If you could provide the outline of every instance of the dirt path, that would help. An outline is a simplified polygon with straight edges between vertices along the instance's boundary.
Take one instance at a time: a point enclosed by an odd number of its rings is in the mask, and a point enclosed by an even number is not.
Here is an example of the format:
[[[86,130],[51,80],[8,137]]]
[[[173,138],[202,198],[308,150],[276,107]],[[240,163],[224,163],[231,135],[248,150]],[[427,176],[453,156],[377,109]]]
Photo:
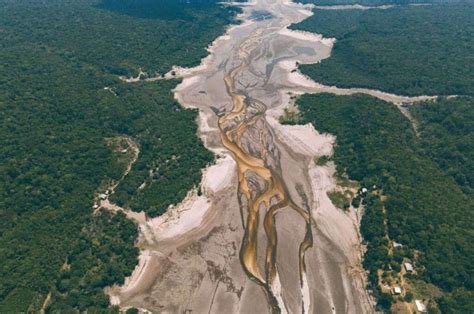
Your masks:
[[[127,136],[120,136],[112,140],[125,140],[127,144],[127,148],[122,152],[117,153],[126,153],[130,155],[130,159],[127,163],[125,170],[122,176],[119,180],[111,182],[108,186],[104,188],[104,193],[101,193],[95,196],[94,215],[102,208],[112,211],[119,211],[128,212],[124,209],[109,201],[109,195],[113,194],[115,190],[122,180],[128,175],[139,156],[140,151],[137,143],[131,138]]]
[[[47,295],[47,297],[45,299],[39,312],[41,313],[39,314],[44,314],[46,310],[46,309],[50,302],[52,297],[52,293],[50,291]]]

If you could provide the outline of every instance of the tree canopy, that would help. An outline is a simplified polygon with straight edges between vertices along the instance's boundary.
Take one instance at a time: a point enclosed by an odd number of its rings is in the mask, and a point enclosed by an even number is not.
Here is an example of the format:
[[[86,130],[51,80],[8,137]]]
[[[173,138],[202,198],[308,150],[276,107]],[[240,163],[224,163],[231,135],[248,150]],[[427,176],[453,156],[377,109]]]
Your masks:
[[[172,90],[179,81],[164,81],[153,83],[125,84],[117,76],[136,74],[140,67],[149,73],[170,71],[172,65],[190,66],[198,64],[207,53],[205,49],[231,21],[236,11],[215,1],[146,1],[140,4],[149,16],[140,16],[133,6],[137,1],[112,1],[78,0],[20,1],[0,0],[0,135],[0,261],[0,312],[15,312],[38,311],[51,292],[51,309],[63,312],[79,310],[106,308],[108,303],[101,289],[107,285],[122,282],[136,264],[137,251],[134,246],[138,228],[121,214],[104,213],[92,217],[93,194],[107,181],[120,179],[125,169],[119,155],[107,145],[107,139],[125,135],[134,139],[141,148],[139,158],[129,174],[118,188],[115,201],[135,209],[144,210],[150,215],[159,215],[171,204],[179,202],[188,190],[199,183],[201,170],[213,157],[197,138],[196,111],[182,109],[173,98]],[[146,180],[150,184],[138,194],[138,184]],[[160,168],[152,179],[145,175],[149,170]],[[166,17],[158,14],[162,5],[167,8]]]
[[[318,64],[305,65],[301,66],[301,71],[316,81],[328,85],[343,87],[358,87],[382,90],[388,92],[404,95],[474,95],[474,56],[472,52],[474,45],[474,3],[419,6],[404,6],[383,10],[314,10],[315,14],[302,22],[290,27],[294,29],[320,33],[327,37],[337,38],[331,57]]]

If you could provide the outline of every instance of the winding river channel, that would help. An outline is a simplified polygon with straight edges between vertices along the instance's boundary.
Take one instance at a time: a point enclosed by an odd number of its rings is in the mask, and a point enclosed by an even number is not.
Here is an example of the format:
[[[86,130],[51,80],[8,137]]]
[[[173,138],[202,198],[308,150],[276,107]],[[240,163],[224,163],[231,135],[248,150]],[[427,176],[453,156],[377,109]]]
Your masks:
[[[361,248],[358,227],[360,215],[355,208],[347,212],[337,208],[330,202],[327,193],[335,188],[334,165],[317,166],[314,161],[315,157],[332,154],[335,139],[330,135],[318,133],[313,126],[286,126],[277,122],[284,108],[291,107],[293,96],[304,93],[327,91],[339,94],[348,94],[365,90],[347,90],[321,86],[304,77],[296,71],[297,63],[315,63],[329,57],[334,41],[315,34],[290,31],[286,27],[311,15],[311,7],[282,0],[258,0],[242,5],[241,24],[232,27],[209,47],[210,54],[199,67],[188,69],[175,68],[174,72],[184,80],[175,90],[175,97],[185,107],[199,109],[199,134],[207,148],[216,154],[216,163],[204,170],[200,193],[191,191],[183,203],[169,209],[165,215],[149,220],[142,214],[130,215],[140,223],[139,245],[141,252],[139,265],[122,287],[110,287],[111,302],[123,308],[134,307],[150,312],[171,313],[373,313],[373,302],[366,290],[365,273],[361,266]],[[364,91],[386,100],[401,103],[413,100],[374,91]]]

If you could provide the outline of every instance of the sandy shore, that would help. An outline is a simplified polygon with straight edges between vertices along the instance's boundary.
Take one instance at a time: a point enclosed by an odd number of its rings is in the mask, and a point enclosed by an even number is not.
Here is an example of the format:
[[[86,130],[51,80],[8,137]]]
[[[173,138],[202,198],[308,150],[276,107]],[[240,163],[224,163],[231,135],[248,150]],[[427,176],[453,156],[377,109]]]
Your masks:
[[[231,156],[227,154],[223,158],[219,158],[216,162],[216,165],[207,169],[204,173],[203,185],[202,189],[204,194],[209,195],[216,194],[223,189],[230,186],[232,183],[232,177],[235,172],[236,174],[236,165],[234,160]]]
[[[152,254],[149,250],[145,250],[140,252],[140,254],[138,258],[139,262],[135,268],[131,276],[127,277],[122,288],[124,292],[129,292],[136,288],[137,286],[149,272],[150,267],[152,258]],[[116,297],[111,300],[112,305],[119,305],[120,300]]]
[[[308,166],[308,173],[313,193],[313,218],[318,228],[318,232],[324,235],[324,237],[338,243],[338,250],[341,250],[343,258],[347,260],[347,267],[340,270],[346,272],[346,277],[343,281],[343,288],[347,296],[351,296],[354,284],[361,291],[365,290],[367,282],[362,265],[362,253],[360,249],[359,218],[357,210],[352,208],[347,212],[335,206],[328,197],[328,192],[336,190],[337,186],[335,175],[335,165],[331,162],[323,166],[316,166],[314,159],[310,159]],[[288,94],[282,92],[282,106],[273,109],[267,113],[267,119],[272,126],[278,138],[295,152],[305,155],[317,157],[326,156],[331,157],[333,153],[333,147],[336,141],[335,137],[329,134],[321,134],[311,125],[281,125],[277,119],[285,107],[292,107],[291,98],[283,96]],[[324,294],[334,314],[338,298],[329,285],[325,285]],[[368,312],[373,301],[367,293],[361,293],[364,299],[359,301],[365,304]],[[305,278],[303,290],[304,299],[310,304],[308,280]],[[331,271],[322,272],[323,280],[329,283],[332,279],[328,275]]]
[[[191,192],[189,196],[181,203],[178,206],[169,208],[166,213],[158,217],[148,220],[147,224],[153,232],[154,239],[158,241],[171,238],[187,232],[197,227],[202,223],[204,215],[210,207],[210,202],[205,196],[197,196],[195,192]]]
[[[286,62],[280,62],[279,66],[288,71],[287,80],[289,84],[295,86],[295,88],[300,94],[303,90],[306,93],[331,93],[337,95],[351,95],[359,93],[370,95],[379,99],[399,105],[404,104],[411,104],[426,101],[435,100],[439,97],[435,96],[424,95],[418,96],[406,96],[398,95],[377,90],[362,88],[341,88],[333,86],[328,86],[314,82],[308,77],[299,72],[295,61],[288,61]]]
[[[321,134],[317,132],[312,124],[300,125],[281,125],[275,117],[267,116],[267,120],[272,127],[273,127],[278,138],[289,146],[297,153],[310,156],[328,156],[332,155],[334,142],[335,142],[335,137],[329,134]]]
[[[314,8],[318,10],[362,10],[379,9],[383,10],[385,9],[389,9],[395,7],[395,5],[391,5],[371,6],[366,6],[358,4],[354,4],[352,5],[342,5],[322,6],[315,6]]]
[[[290,30],[289,29],[285,27],[277,33],[284,36],[288,36],[297,39],[306,41],[315,42],[321,43],[327,46],[332,47],[334,44],[336,40],[333,38],[325,38],[320,34],[302,31]]]

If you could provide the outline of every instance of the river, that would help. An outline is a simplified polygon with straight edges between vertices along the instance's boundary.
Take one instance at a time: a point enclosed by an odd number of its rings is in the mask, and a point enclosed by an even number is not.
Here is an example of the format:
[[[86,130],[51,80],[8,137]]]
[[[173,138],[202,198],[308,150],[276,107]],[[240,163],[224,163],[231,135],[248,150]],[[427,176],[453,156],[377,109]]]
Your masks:
[[[306,92],[316,92],[324,88],[295,72],[296,63],[315,63],[329,57],[334,41],[315,34],[289,31],[286,27],[311,15],[311,7],[280,0],[258,0],[243,5],[242,23],[232,27],[209,48],[210,54],[199,67],[191,69],[175,69],[174,73],[185,78],[175,91],[175,97],[185,107],[199,109],[199,134],[207,148],[216,154],[217,162],[203,172],[202,195],[192,191],[183,203],[170,209],[164,216],[153,219],[140,218],[140,263],[123,287],[113,287],[109,292],[112,302],[124,308],[135,307],[152,312],[187,313],[373,313],[373,304],[365,287],[366,277],[361,265],[361,248],[358,227],[360,213],[353,209],[347,212],[337,208],[329,201],[326,193],[335,187],[334,165],[317,166],[314,157],[332,154],[335,139],[330,135],[319,134],[312,126],[283,126],[277,121],[284,108],[292,106],[293,96]],[[335,93],[349,93],[336,88]]]

